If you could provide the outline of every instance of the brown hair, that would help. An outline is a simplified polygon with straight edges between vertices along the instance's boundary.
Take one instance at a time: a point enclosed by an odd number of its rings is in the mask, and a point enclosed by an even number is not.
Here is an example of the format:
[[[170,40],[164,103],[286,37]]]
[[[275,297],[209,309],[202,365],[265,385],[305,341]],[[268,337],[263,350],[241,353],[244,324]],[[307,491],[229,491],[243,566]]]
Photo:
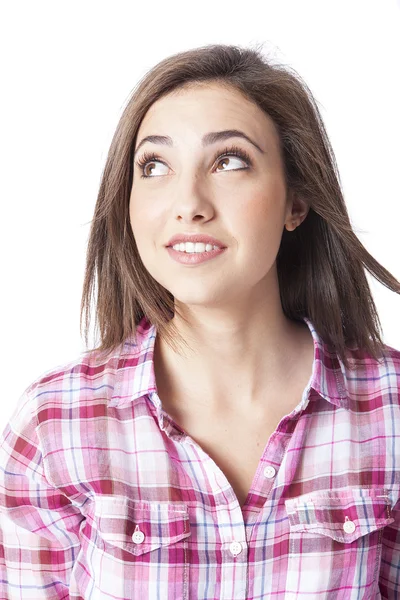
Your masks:
[[[284,160],[284,170],[287,186],[294,189],[310,206],[307,217],[293,232],[284,229],[277,258],[277,267],[282,307],[287,318],[298,321],[307,316],[325,342],[331,345],[348,367],[345,351],[350,344],[364,350],[377,360],[385,350],[380,334],[382,328],[364,269],[392,291],[400,294],[400,284],[393,275],[374,259],[358,239],[351,226],[342,191],[336,160],[315,100],[308,86],[292,67],[274,64],[263,55],[260,48],[243,48],[239,46],[218,44],[204,46],[175,54],[161,61],[145,75],[134,90],[122,114],[112,141],[103,172],[88,243],[81,307],[81,333],[83,316],[85,312],[85,340],[87,345],[92,301],[97,277],[96,318],[100,331],[101,342],[96,349],[100,352],[111,352],[128,337],[136,334],[136,326],[143,316],[157,326],[158,334],[175,348],[179,333],[170,321],[175,311],[173,295],[153,278],[145,268],[138,253],[129,218],[129,204],[133,175],[133,156],[138,128],[149,107],[165,94],[185,85],[214,81],[240,91],[268,114],[278,128]]]

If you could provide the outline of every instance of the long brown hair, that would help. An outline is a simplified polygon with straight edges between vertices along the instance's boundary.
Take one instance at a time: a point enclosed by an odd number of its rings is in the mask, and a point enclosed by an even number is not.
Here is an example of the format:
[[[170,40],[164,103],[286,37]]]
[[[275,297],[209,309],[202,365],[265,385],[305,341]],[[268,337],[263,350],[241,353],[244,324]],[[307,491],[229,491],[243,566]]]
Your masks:
[[[352,345],[366,351],[377,360],[385,353],[380,321],[364,269],[392,291],[400,294],[400,284],[395,277],[372,257],[354,233],[344,201],[336,160],[316,102],[309,88],[293,68],[274,63],[264,56],[260,47],[250,48],[219,44],[204,46],[175,54],[163,60],[148,72],[133,91],[120,119],[111,144],[103,172],[88,243],[81,307],[81,334],[84,314],[84,333],[87,346],[91,311],[91,301],[94,296],[96,320],[100,333],[99,353],[111,352],[129,336],[135,335],[137,323],[144,317],[157,326],[158,334],[175,348],[179,337],[175,327],[169,323],[175,312],[173,295],[153,278],[145,268],[138,253],[129,218],[129,202],[133,176],[133,157],[138,129],[149,107],[162,96],[182,86],[211,81],[235,88],[266,112],[278,128],[284,160],[284,173],[287,186],[294,189],[310,205],[308,216],[293,232],[284,229],[277,259],[277,267],[282,307],[286,316],[297,322],[308,316],[320,335],[339,355],[347,367],[346,346]]]

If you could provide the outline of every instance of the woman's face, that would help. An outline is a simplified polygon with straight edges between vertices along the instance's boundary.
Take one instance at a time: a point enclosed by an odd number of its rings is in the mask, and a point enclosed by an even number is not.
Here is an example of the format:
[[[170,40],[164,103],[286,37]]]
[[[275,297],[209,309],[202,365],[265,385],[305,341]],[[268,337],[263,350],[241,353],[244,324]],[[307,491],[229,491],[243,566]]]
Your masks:
[[[191,88],[182,88],[163,97],[151,106],[141,123],[136,139],[134,172],[130,200],[130,220],[139,253],[146,268],[155,280],[171,292],[176,300],[186,305],[223,306],[241,299],[249,303],[252,294],[264,293],[269,286],[276,285],[275,261],[285,223],[290,220],[292,201],[287,197],[277,131],[272,120],[258,107],[235,90],[226,89],[216,83],[207,83]],[[173,259],[166,247],[173,234],[207,233],[222,242],[226,249],[217,256],[199,264],[181,264]],[[214,139],[212,143],[202,142],[203,137],[212,132],[221,132],[227,130],[238,130],[250,139],[237,135],[224,139]],[[170,143],[140,142],[146,137],[158,135],[171,137]],[[145,153],[156,155],[156,159],[150,159],[143,168],[138,165]],[[249,157],[226,156],[232,148]]]

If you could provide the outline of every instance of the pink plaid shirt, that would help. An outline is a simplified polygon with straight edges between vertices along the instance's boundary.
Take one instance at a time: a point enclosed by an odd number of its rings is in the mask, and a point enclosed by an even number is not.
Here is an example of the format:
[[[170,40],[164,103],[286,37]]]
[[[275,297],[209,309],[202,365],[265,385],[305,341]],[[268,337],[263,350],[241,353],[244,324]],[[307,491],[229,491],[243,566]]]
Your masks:
[[[388,346],[388,357],[379,365],[361,351],[349,350],[357,369],[348,371],[336,355],[331,354],[309,320],[305,320],[313,336],[315,352],[312,375],[295,409],[281,420],[264,449],[246,502],[242,510],[227,478],[202,448],[179,428],[163,410],[156,389],[153,360],[155,327],[143,318],[138,328],[137,345],[131,337],[111,356],[101,359],[98,353],[82,353],[79,359],[46,372],[26,389],[0,439],[0,596],[1,600],[39,599],[114,600],[247,599],[296,600],[400,598],[400,352]]]

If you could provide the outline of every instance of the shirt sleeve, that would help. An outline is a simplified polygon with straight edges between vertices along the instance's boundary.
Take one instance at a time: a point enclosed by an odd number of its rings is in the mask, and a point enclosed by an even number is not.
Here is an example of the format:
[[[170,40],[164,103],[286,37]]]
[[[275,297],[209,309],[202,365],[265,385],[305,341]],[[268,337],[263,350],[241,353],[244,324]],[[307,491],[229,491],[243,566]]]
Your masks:
[[[68,599],[71,572],[80,548],[79,535],[80,524],[84,517],[78,508],[59,490],[50,484],[46,478],[37,432],[37,421],[32,412],[33,401],[28,388],[22,395],[12,416],[0,438],[0,600]]]
[[[400,498],[392,510],[392,515],[395,521],[384,528],[382,542],[382,547],[381,564],[379,582],[379,589],[383,599],[394,600],[400,598]]]

